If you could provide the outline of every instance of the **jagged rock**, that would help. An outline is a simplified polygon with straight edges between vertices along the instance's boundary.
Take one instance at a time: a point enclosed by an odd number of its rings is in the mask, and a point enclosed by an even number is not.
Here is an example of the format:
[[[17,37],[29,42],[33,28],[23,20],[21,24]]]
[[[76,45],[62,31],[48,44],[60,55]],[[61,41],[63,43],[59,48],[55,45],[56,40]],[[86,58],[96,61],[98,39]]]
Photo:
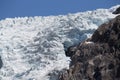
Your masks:
[[[68,48],[68,50],[66,54],[68,56],[71,58],[71,61],[69,70],[67,70],[61,75],[60,76],[60,80],[120,80],[120,15],[118,16],[112,20],[108,22],[101,25],[94,33],[90,39],[88,39],[80,44],[76,46],[71,46],[73,47]]]
[[[120,12],[120,7],[119,7],[116,9],[117,10],[112,13],[114,14],[119,14]]]

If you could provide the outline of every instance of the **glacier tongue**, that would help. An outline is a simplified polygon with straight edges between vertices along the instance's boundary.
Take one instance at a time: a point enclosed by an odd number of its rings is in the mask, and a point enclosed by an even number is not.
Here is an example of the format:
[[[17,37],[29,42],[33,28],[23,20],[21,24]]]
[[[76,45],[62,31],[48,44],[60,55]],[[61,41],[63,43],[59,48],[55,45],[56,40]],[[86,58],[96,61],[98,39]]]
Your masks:
[[[109,9],[97,9],[99,10],[83,12],[74,14],[62,15],[57,16],[39,17],[32,17],[16,18],[12,19],[8,18],[0,21],[0,55],[3,62],[3,66],[0,70],[0,80],[50,80],[50,76],[49,73],[56,71],[60,71],[69,67],[69,63],[70,59],[65,56],[65,51],[69,46],[74,45],[87,38],[91,36],[91,35],[98,26],[116,16],[117,15],[113,15]],[[53,77],[51,80],[56,80],[56,77]]]

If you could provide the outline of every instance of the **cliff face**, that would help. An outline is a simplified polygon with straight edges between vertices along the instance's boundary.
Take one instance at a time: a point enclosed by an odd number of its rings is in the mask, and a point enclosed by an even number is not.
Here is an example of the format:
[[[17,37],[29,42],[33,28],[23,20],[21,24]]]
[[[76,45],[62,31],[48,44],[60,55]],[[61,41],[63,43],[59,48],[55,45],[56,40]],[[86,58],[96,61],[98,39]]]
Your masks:
[[[120,7],[119,7],[112,13],[115,14],[119,14],[120,12]]]
[[[71,62],[69,70],[67,70],[61,75],[60,76],[60,80],[120,80],[120,15],[118,16],[112,20],[108,22],[101,25],[94,33],[90,39],[88,39],[80,44],[76,46],[70,47],[68,49],[65,54],[71,58]]]

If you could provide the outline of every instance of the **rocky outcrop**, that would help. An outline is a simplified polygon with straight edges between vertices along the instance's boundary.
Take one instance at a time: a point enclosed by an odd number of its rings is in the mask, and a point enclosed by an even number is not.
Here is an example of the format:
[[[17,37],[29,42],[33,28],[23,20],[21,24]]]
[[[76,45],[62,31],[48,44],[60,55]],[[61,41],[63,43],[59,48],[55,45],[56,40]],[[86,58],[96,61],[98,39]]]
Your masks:
[[[116,11],[113,12],[113,14],[120,14],[120,8],[119,6],[116,10]]]
[[[101,25],[94,33],[90,39],[88,39],[85,41],[76,46],[69,47],[65,54],[71,58],[70,68],[60,75],[60,80],[120,80],[120,15],[118,16],[112,20],[108,22]]]

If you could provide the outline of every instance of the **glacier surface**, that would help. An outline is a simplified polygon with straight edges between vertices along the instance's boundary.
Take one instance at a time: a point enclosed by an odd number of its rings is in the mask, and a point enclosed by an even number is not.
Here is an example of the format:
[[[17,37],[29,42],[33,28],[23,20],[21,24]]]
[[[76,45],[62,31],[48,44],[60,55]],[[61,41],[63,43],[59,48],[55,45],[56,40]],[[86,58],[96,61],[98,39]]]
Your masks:
[[[3,66],[0,70],[0,80],[57,80],[58,77],[54,76],[55,75],[60,71],[64,69],[68,69],[70,60],[69,58],[65,56],[65,51],[69,46],[78,44],[80,42],[91,36],[91,35],[98,27],[100,25],[103,23],[108,21],[116,16],[117,15],[112,14],[112,12],[117,8],[115,7],[112,8],[108,9],[98,9],[93,11],[81,12],[73,14],[63,15],[53,16],[41,17],[43,16],[30,17],[6,18],[5,20],[1,20],[0,23],[0,55],[3,62]]]

